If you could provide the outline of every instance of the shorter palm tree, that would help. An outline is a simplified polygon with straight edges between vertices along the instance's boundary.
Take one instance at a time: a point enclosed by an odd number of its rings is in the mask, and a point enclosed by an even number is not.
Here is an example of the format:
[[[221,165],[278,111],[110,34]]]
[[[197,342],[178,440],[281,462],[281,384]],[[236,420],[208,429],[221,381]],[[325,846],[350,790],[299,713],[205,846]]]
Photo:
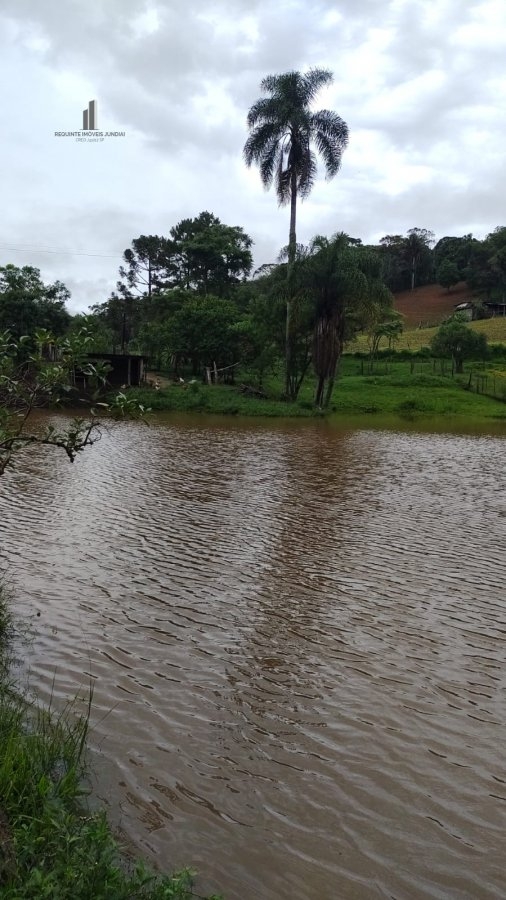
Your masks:
[[[379,277],[380,260],[364,248],[354,246],[354,242],[345,233],[338,233],[330,241],[323,237],[316,237],[310,246],[308,256],[298,264],[298,279],[302,289],[310,298],[314,306],[314,316],[312,350],[312,360],[317,379],[315,405],[319,408],[328,407],[331,398],[338,364],[342,354],[345,342],[366,325],[368,320],[379,308],[384,312],[391,304],[392,296]]]

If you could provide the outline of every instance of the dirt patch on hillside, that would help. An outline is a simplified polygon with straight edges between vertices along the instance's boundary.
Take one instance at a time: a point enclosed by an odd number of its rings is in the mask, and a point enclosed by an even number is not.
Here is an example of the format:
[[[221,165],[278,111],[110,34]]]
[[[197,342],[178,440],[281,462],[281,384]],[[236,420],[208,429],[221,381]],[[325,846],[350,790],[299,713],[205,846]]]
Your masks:
[[[405,291],[394,295],[394,308],[404,316],[404,325],[406,329],[439,325],[442,320],[454,312],[456,305],[472,299],[472,293],[465,282],[461,282],[449,291],[439,285],[429,285],[416,288],[412,291]]]

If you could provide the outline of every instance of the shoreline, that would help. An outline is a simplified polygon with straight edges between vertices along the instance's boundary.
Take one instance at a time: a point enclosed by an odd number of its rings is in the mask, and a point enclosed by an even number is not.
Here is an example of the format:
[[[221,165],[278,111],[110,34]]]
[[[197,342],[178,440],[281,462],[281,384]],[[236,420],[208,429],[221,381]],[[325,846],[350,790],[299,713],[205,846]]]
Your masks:
[[[2,897],[20,900],[36,897],[71,897],[75,900],[88,900],[93,896],[105,900],[164,900],[191,900],[202,895],[195,893],[194,872],[189,868],[170,874],[155,873],[141,858],[134,859],[129,848],[122,847],[115,837],[103,808],[93,801],[92,790],[84,787],[88,768],[85,761],[88,724],[93,697],[90,689],[86,717],[76,713],[73,700],[60,713],[24,696],[11,675],[13,639],[24,634],[13,622],[7,593],[0,583],[0,731],[2,746],[0,761],[0,890]],[[212,895],[206,900],[220,900],[220,896]]]
[[[415,426],[423,430],[476,431],[491,429],[494,433],[506,428],[506,398],[467,390],[468,373],[454,378],[435,374],[429,364],[422,362],[412,372],[410,365],[397,362],[387,363],[378,371],[368,374],[361,374],[356,361],[348,360],[337,382],[329,409],[323,410],[314,408],[314,379],[307,379],[296,402],[286,402],[278,398],[281,392],[279,378],[273,378],[265,384],[265,398],[244,395],[238,385],[208,385],[195,382],[162,387],[158,390],[151,388],[129,388],[129,395],[148,408],[150,417],[187,414],[231,420],[253,419],[272,422],[318,422],[337,427],[383,427],[411,430]]]

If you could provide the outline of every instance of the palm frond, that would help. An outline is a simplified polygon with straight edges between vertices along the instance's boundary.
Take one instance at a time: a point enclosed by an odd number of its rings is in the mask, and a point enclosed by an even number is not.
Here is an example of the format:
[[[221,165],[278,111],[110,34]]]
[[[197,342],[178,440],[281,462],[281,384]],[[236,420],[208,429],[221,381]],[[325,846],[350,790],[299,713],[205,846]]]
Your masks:
[[[279,142],[283,136],[283,132],[276,123],[269,122],[265,122],[252,130],[244,146],[243,153],[246,163],[249,167],[254,162],[256,163],[261,161],[267,149],[267,152],[273,142]]]
[[[341,164],[342,154],[348,143],[348,127],[338,115],[328,110],[323,110],[311,116],[311,131],[316,148],[323,160],[328,178],[335,176],[339,170]]]
[[[333,82],[333,75],[330,70],[317,68],[311,68],[301,79],[301,85],[303,93],[305,105],[310,105],[313,101],[321,88],[330,84]]]
[[[312,239],[309,246],[310,248],[311,255],[313,255],[322,249],[326,249],[329,245],[329,240],[326,236],[322,235],[315,235]]]
[[[272,97],[263,97],[256,101],[250,109],[247,116],[247,125],[251,128],[257,125],[258,122],[278,122],[283,120],[283,104],[278,98]]]
[[[266,187],[270,187],[277,167],[282,163],[282,154],[278,141],[272,140],[265,148],[259,166],[262,182]]]
[[[310,248],[303,244],[297,242],[295,250],[295,258],[297,261],[301,260],[305,260],[310,254]],[[277,260],[278,264],[280,264],[288,261],[289,257],[290,245],[285,245],[280,251],[278,255]]]
[[[317,169],[317,162],[314,154],[309,148],[304,154],[297,172],[297,179],[298,189],[301,199],[307,198],[311,191],[316,177]]]
[[[290,201],[291,197],[291,177],[292,173],[290,168],[283,166],[284,160],[284,154],[282,148],[278,158],[276,170],[276,191],[280,205],[284,205]]]
[[[278,93],[281,80],[287,77],[282,75],[269,75],[264,78],[261,82],[260,86],[262,91],[272,94]]]

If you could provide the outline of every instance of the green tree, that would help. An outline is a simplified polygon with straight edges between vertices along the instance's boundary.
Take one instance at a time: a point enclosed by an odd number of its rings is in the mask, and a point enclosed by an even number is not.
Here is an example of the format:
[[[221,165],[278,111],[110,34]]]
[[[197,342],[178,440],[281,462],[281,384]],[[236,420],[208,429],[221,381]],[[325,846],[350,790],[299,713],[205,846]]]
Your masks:
[[[171,285],[200,293],[205,295],[209,293],[218,296],[224,296],[230,293],[230,288],[246,278],[251,271],[253,263],[251,250],[252,240],[241,227],[225,225],[211,213],[204,211],[196,218],[183,220],[171,229],[169,273],[171,277]]]
[[[301,282],[300,271],[302,261],[308,257],[308,248],[297,244],[297,254],[293,282],[291,287],[292,305],[292,328],[291,367],[292,399],[296,399],[301,386],[311,364],[311,354],[314,319],[314,303]],[[261,267],[254,282],[262,301],[264,321],[273,346],[274,354],[273,362],[284,358],[286,346],[286,305],[289,286],[287,276],[287,263],[284,261],[277,264],[268,264]],[[285,248],[280,255],[280,260],[286,260],[287,251]]]
[[[225,299],[209,295],[205,297],[195,296],[188,300],[183,307],[174,314],[168,326],[168,336],[171,352],[179,358],[185,358],[191,362],[193,374],[200,374],[203,367],[215,365],[219,368],[230,365],[237,361],[238,336],[235,327],[238,320],[238,314],[234,305]]]
[[[100,421],[98,411],[102,414],[134,416],[148,411],[120,392],[111,403],[99,402],[101,390],[105,387],[107,370],[105,366],[90,361],[87,356],[92,339],[85,329],[65,337],[57,337],[42,328],[33,335],[16,338],[8,331],[0,332],[0,475],[2,475],[21,449],[36,445],[55,446],[65,451],[72,463],[77,455],[100,438]],[[84,404],[84,415],[73,419],[59,430],[53,425],[35,429],[31,429],[31,416],[36,409],[61,405],[64,401]],[[80,371],[95,388],[94,394],[84,403],[75,385],[75,371]]]
[[[108,300],[91,307],[93,314],[99,317],[104,325],[111,333],[111,348],[114,353],[118,347],[125,353],[134,339],[142,322],[146,317],[146,311],[159,293],[165,289],[169,283],[169,242],[166,238],[156,235],[140,235],[123,254],[123,262],[119,268],[120,279]]]
[[[476,332],[462,322],[454,320],[442,325],[431,341],[431,348],[433,355],[441,357],[450,357],[454,364],[456,373],[460,375],[463,371],[463,362],[468,359],[484,359],[487,355],[487,338],[485,334]]]
[[[450,290],[451,287],[457,284],[460,280],[460,274],[459,269],[456,263],[447,258],[441,262],[436,271],[436,276],[438,284]]]
[[[120,280],[117,284],[117,291],[120,296],[131,295],[146,296],[151,297],[154,292],[162,289],[167,281],[168,251],[168,243],[165,237],[141,235],[132,241],[131,249],[125,249],[123,256],[124,264],[119,267]]]
[[[464,279],[464,272],[470,261],[472,256],[473,248],[478,242],[470,233],[461,237],[449,236],[445,236],[438,241],[433,250],[434,264],[437,271],[443,262],[447,260],[456,265],[460,276],[459,280]]]
[[[468,264],[463,273],[465,279],[468,285],[472,290],[489,299],[496,290],[497,282],[497,276],[492,265],[491,259],[493,252],[487,240],[483,241],[477,241],[473,246],[471,256]]]
[[[328,407],[331,398],[337,367],[346,341],[351,339],[358,330],[365,327],[372,317],[385,317],[393,298],[381,279],[381,264],[377,255],[355,244],[346,234],[339,233],[330,240],[320,236],[313,240],[306,258],[298,263],[299,279],[303,291],[310,297],[313,307],[312,362],[318,379],[314,404],[318,407]]]
[[[8,330],[14,338],[32,334],[38,329],[49,329],[56,335],[63,335],[70,324],[71,316],[64,307],[70,296],[68,289],[59,281],[44,285],[38,269],[27,266],[20,268],[10,264],[0,268],[0,331]]]
[[[496,277],[496,289],[501,300],[504,302],[506,295],[506,226],[499,226],[487,237],[487,241],[492,251],[489,262]]]
[[[252,374],[258,388],[262,389],[265,375],[274,368],[280,357],[279,336],[282,342],[283,310],[278,294],[272,297],[265,294],[260,294],[251,298],[247,310],[243,312],[234,329],[239,339],[239,350],[241,365],[241,370],[246,369]]]
[[[121,281],[117,282],[117,288],[106,301],[92,306],[91,311],[111,334],[111,349],[115,352],[119,348],[124,352],[132,348],[153,354],[159,363],[166,350],[165,336],[159,340],[156,334],[157,327],[165,330],[164,326],[186,299],[196,293],[229,297],[246,278],[252,269],[251,238],[238,226],[227,226],[211,213],[202,212],[197,218],[183,220],[171,229],[169,238],[157,236],[142,236],[132,241],[132,249],[124,252],[124,264],[120,268]]]
[[[378,250],[381,258],[383,278],[390,289],[395,292],[401,291],[409,286],[409,271],[407,265],[405,251],[405,238],[401,235],[387,235],[380,239]]]
[[[434,237],[433,232],[426,229],[412,228],[407,232],[407,236],[405,240],[405,252],[409,263],[411,275],[411,290],[414,290],[417,280],[417,276],[424,262],[427,268],[431,269],[431,247]]]
[[[297,387],[291,370],[292,336],[293,269],[296,256],[296,218],[298,198],[304,199],[310,194],[317,173],[317,161],[312,145],[322,158],[328,179],[335,176],[340,169],[342,154],[348,143],[348,126],[336,113],[328,110],[312,111],[312,105],[319,90],[333,81],[331,71],[315,68],[304,74],[295,71],[266,77],[260,87],[268,96],[258,99],[250,109],[247,118],[250,133],[244,147],[246,165],[258,164],[262,181],[268,189],[274,180],[280,205],[290,204],[290,221],[288,251],[288,287],[286,309],[286,370],[285,391],[288,398],[293,399]]]
[[[104,322],[102,318],[96,315],[80,313],[73,316],[72,317],[68,332],[68,337],[85,333],[89,336],[89,348],[90,352],[115,352],[115,344],[113,332]]]
[[[134,337],[139,326],[142,314],[143,299],[126,292],[121,295],[115,292],[103,303],[95,304],[91,307],[91,315],[97,319],[103,331],[108,331],[111,336],[111,343],[110,348],[112,352],[128,352],[129,346]]]
[[[473,242],[471,256],[467,267],[464,273],[467,282],[471,288],[485,295],[487,299],[496,298],[503,301],[506,297],[506,227],[498,226],[481,242]]]
[[[378,249],[381,254],[383,278],[389,289],[395,292],[411,289],[420,284],[433,282],[433,257],[431,249],[433,233],[426,229],[414,228],[408,231],[406,236],[398,235],[387,235],[380,240]]]
[[[403,331],[403,327],[402,316],[394,310],[386,310],[378,305],[376,314],[372,316],[367,331],[370,360],[370,368],[372,370],[382,339],[386,340],[388,344],[388,349],[392,350],[394,345],[399,339]]]

